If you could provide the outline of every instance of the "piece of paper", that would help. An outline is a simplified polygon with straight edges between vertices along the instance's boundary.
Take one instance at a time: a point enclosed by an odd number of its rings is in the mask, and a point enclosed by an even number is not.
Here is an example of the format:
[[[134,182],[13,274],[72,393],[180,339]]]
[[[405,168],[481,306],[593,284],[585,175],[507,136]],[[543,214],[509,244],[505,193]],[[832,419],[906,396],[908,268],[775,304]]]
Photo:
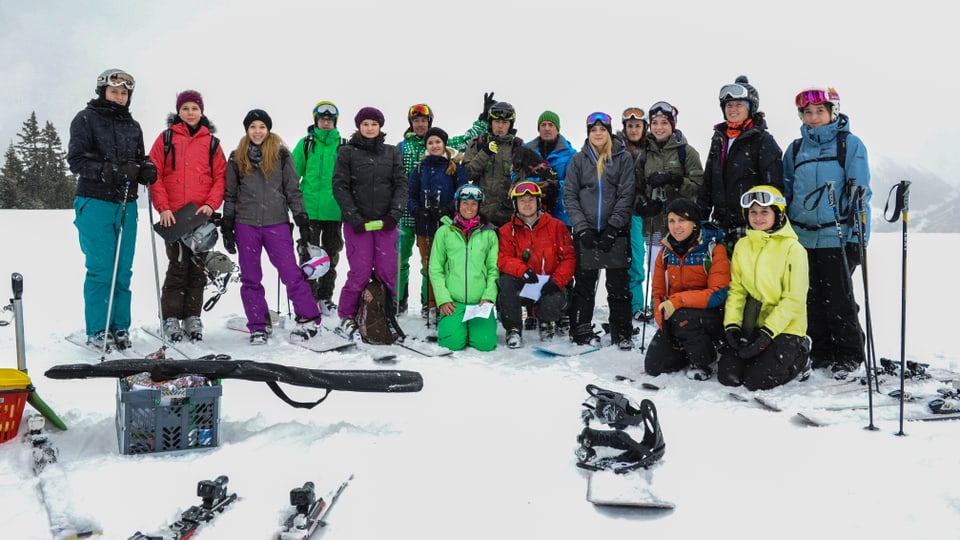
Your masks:
[[[530,299],[537,303],[541,295],[541,290],[545,283],[550,279],[550,275],[538,275],[538,283],[526,283],[519,294],[519,296]]]
[[[489,318],[495,304],[491,302],[486,303],[477,305],[467,305],[465,308],[464,315],[462,321],[465,322],[473,318]]]

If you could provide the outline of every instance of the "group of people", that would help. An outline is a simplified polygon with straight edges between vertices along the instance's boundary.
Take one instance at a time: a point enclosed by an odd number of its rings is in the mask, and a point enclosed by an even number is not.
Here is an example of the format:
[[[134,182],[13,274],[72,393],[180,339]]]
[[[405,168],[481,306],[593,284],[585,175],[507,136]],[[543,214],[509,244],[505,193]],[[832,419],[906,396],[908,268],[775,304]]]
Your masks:
[[[68,163],[77,176],[76,221],[87,269],[84,291],[87,336],[95,345],[129,346],[130,280],[136,225],[136,183],[145,184],[162,228],[176,225],[176,213],[191,202],[200,218],[221,211],[220,229],[225,249],[239,258],[242,300],[252,344],[266,343],[271,330],[260,263],[264,251],[284,284],[296,315],[295,338],[307,340],[317,335],[321,316],[338,316],[335,334],[354,340],[363,289],[374,278],[387,286],[399,314],[408,310],[409,259],[416,244],[422,261],[421,315],[445,348],[491,350],[497,346],[498,318],[510,348],[522,347],[524,330],[537,330],[542,341],[566,335],[577,344],[600,345],[592,319],[600,270],[604,270],[611,343],[624,351],[634,348],[634,321],[655,320],[659,328],[646,352],[645,369],[650,375],[686,369],[689,377],[704,380],[715,372],[721,383],[765,389],[789,381],[811,366],[849,372],[861,363],[865,352],[850,278],[869,233],[852,214],[869,209],[869,172],[863,143],[851,134],[834,89],[808,87],[795,97],[803,135],[782,152],[766,126],[757,91],[744,76],[721,88],[719,102],[725,121],[717,123],[705,165],[677,126],[678,108],[665,101],[624,110],[616,133],[611,115],[599,111],[586,117],[586,138],[578,151],[560,132],[560,117],[548,109],[537,118],[538,136],[526,144],[516,135],[514,106],[485,93],[481,115],[463,134],[451,137],[434,124],[434,109],[423,103],[408,108],[408,128],[397,146],[386,142],[384,113],[373,107],[361,108],[354,117],[355,131],[346,139],[338,132],[339,110],[330,100],[317,103],[306,134],[291,151],[273,131],[269,113],[253,108],[243,119],[245,134],[226,158],[198,90],[181,91],[165,130],[145,155],[141,129],[128,110],[135,83],[130,74],[114,68],[97,77],[96,95],[71,123]],[[168,266],[161,297],[163,330],[170,339],[202,340],[203,265],[185,241],[166,242]],[[316,280],[305,263],[321,248],[329,259],[329,270]],[[336,268],[343,248],[350,263],[347,276],[335,303]]]

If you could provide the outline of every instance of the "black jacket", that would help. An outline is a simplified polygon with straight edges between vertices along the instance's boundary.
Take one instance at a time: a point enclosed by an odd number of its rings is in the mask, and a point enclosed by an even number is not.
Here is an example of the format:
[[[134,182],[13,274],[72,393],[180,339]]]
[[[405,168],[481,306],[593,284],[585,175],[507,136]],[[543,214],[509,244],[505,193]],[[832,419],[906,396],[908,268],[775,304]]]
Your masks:
[[[127,190],[119,180],[115,182],[103,182],[100,177],[106,161],[118,166],[131,160],[142,164],[145,158],[143,134],[139,123],[133,119],[127,106],[121,106],[102,99],[95,99],[88,102],[86,107],[77,114],[71,123],[67,159],[71,171],[79,176],[75,192],[76,196],[89,197],[115,202],[122,202],[126,190],[126,198],[131,201],[137,199],[137,184],[134,180]]]
[[[354,227],[368,221],[382,219],[389,215],[399,223],[407,203],[408,195],[408,186],[401,155],[395,146],[383,143],[383,134],[373,140],[363,139],[358,133],[346,144],[339,148],[333,174],[333,194],[342,211],[343,221]]]

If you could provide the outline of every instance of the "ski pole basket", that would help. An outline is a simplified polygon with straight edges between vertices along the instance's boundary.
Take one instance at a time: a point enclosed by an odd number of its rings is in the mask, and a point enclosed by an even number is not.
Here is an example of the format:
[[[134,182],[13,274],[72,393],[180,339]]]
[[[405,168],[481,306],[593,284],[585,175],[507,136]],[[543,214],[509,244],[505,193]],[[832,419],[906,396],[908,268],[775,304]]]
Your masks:
[[[17,438],[22,417],[29,394],[35,390],[27,374],[17,369],[7,368],[0,368],[0,444],[8,441]]]
[[[209,386],[182,388],[172,392],[158,389],[140,389],[132,390],[126,380],[122,378],[118,380],[116,424],[120,454],[140,454],[184,450],[196,450],[216,447],[219,443],[220,401],[222,387],[216,380],[208,382]]]

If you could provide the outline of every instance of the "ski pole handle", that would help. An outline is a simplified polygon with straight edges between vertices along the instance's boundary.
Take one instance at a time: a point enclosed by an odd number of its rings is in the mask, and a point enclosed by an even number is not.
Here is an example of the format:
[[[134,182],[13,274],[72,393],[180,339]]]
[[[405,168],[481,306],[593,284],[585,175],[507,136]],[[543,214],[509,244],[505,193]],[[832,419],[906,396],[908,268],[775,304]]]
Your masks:
[[[911,181],[903,180],[897,186],[897,201],[902,211],[905,213],[909,211],[909,186],[911,185]]]
[[[826,187],[828,199],[828,205],[832,208],[836,209],[836,203],[834,186],[834,182],[827,182]]]
[[[19,300],[22,298],[23,286],[23,277],[19,272],[14,272],[11,277],[12,283],[12,287],[14,300]]]

